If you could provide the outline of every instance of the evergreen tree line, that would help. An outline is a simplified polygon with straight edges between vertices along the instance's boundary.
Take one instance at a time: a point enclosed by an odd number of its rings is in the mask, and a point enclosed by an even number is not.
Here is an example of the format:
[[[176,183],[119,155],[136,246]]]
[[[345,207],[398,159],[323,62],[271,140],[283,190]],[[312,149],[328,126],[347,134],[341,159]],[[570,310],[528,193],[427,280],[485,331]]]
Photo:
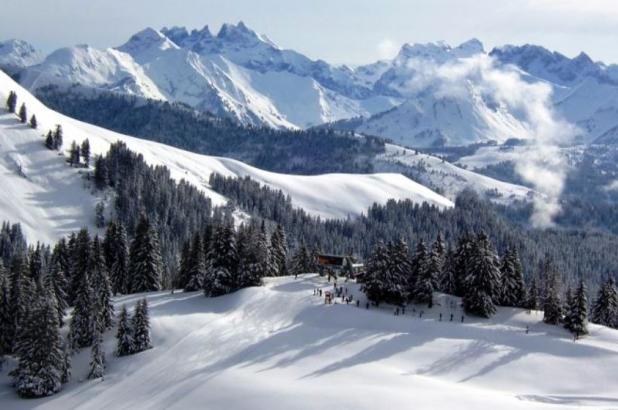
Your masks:
[[[17,112],[18,96],[14,91],[10,91],[6,103],[6,108],[9,113],[17,114],[20,122],[24,124],[28,123],[32,129],[36,129],[38,126],[38,122],[36,117],[37,116],[33,114],[28,122],[28,114],[26,105],[23,102]]]
[[[199,111],[181,103],[173,103],[139,99],[111,93],[100,93],[84,92],[77,87],[73,90],[62,90],[54,85],[37,89],[37,97],[49,107],[74,118],[122,133],[203,154],[231,157],[269,171],[300,174],[319,174],[329,172],[369,173],[373,171],[372,161],[375,156],[384,152],[384,140],[376,137],[359,137],[351,132],[341,132],[330,129],[290,130],[276,130],[266,127],[246,127],[226,118]]]
[[[134,354],[152,348],[150,333],[150,328],[148,306],[146,298],[138,300],[134,308],[134,316],[130,316],[125,305],[122,306],[118,319],[118,324],[116,336],[117,342],[116,354],[119,356],[125,356]]]
[[[282,225],[287,234],[293,249],[301,242],[328,252],[344,254],[354,251],[364,261],[370,256],[375,244],[402,239],[414,248],[421,240],[427,243],[441,233],[443,241],[449,246],[454,247],[458,240],[472,232],[485,231],[491,235],[493,244],[499,253],[505,253],[508,248],[517,249],[525,276],[529,278],[539,273],[545,260],[549,258],[560,273],[562,282],[577,283],[583,278],[587,287],[595,291],[607,276],[618,271],[618,254],[614,251],[618,246],[618,237],[610,233],[575,230],[553,229],[542,230],[529,228],[510,222],[503,214],[502,208],[480,198],[473,191],[463,191],[455,200],[456,206],[451,209],[441,210],[425,203],[417,204],[408,200],[399,201],[391,200],[383,205],[373,204],[366,213],[355,219],[337,220],[323,220],[308,215],[304,210],[294,208],[290,198],[280,191],[264,186],[248,178],[234,178],[213,174],[210,179],[210,185],[214,190],[231,199],[239,207],[254,216],[264,218]]]

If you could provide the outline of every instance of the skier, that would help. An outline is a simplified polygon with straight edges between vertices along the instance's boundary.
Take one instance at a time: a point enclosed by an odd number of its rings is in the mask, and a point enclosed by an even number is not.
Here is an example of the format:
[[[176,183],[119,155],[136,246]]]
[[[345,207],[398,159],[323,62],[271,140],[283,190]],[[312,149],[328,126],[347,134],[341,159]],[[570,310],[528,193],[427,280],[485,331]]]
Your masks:
[[[439,316],[439,320],[441,323],[442,319],[442,313],[440,313]]]

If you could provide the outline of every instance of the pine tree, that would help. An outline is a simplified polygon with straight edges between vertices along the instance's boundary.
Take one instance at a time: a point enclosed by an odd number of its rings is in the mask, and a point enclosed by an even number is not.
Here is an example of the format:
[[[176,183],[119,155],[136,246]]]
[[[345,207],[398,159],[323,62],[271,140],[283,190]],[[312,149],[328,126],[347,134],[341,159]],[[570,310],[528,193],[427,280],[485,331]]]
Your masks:
[[[515,248],[508,248],[502,260],[501,269],[500,267],[502,281],[500,301],[503,306],[522,307],[525,300],[525,286],[522,268],[518,253]]]
[[[9,306],[11,322],[7,339],[10,341],[12,353],[16,351],[20,325],[23,321],[26,314],[26,309],[32,303],[29,299],[29,284],[27,259],[24,253],[20,252],[13,256],[10,272],[10,299]]]
[[[539,294],[536,279],[533,277],[531,280],[529,288],[527,292],[527,298],[526,296],[524,307],[530,311],[539,309]]]
[[[547,279],[545,294],[543,302],[544,317],[543,320],[546,323],[556,325],[560,323],[563,317],[562,306],[560,298],[557,280],[557,276],[555,273],[551,273]]]
[[[102,325],[94,321],[92,327],[93,325],[93,341],[91,349],[91,357],[89,366],[89,370],[88,379],[95,379],[104,377],[105,367],[105,355],[102,344],[103,340],[102,333]]]
[[[93,177],[96,188],[100,190],[104,189],[108,186],[109,182],[109,171],[107,166],[107,162],[105,160],[101,155],[97,155],[95,159],[94,168],[94,173]]]
[[[52,132],[53,131],[49,130],[46,136],[45,143],[46,148],[50,149],[50,150],[54,149],[54,141]]]
[[[500,275],[498,260],[488,237],[481,231],[474,244],[472,255],[471,268],[466,281],[466,290],[463,299],[463,305],[466,312],[484,317],[489,317],[494,314],[496,310],[495,303],[499,295]]]
[[[463,296],[466,292],[466,281],[469,276],[473,259],[474,241],[472,236],[465,234],[459,238],[455,256],[454,270],[456,282],[456,289],[455,296]]]
[[[433,282],[432,284],[434,288],[438,288],[440,279],[444,266],[446,254],[445,246],[442,237],[439,232],[436,239],[432,245],[429,255],[429,269],[431,270],[431,274]]]
[[[123,305],[119,316],[118,323],[118,327],[116,335],[117,341],[117,347],[116,354],[119,356],[124,356],[132,354],[135,350],[132,331],[130,324],[128,313],[125,305]]]
[[[79,287],[82,281],[83,277],[88,275],[92,264],[92,242],[88,230],[84,228],[79,231],[77,235],[69,240],[69,249],[71,261],[70,266],[70,279],[69,296],[68,300],[70,305],[73,305],[76,297],[78,287]]]
[[[367,269],[362,289],[370,300],[378,304],[384,302],[396,305],[403,305],[407,299],[406,282],[406,278],[400,275],[397,270],[392,270],[387,247],[381,241],[374,247],[367,264]]]
[[[265,249],[260,241],[260,235],[254,226],[241,226],[238,231],[236,242],[239,260],[238,271],[238,280],[237,287],[241,288],[253,286],[259,286],[267,268],[269,254],[267,248]]]
[[[598,296],[592,309],[591,322],[609,327],[618,328],[618,293],[616,289],[615,283],[612,277],[609,277],[599,290]]]
[[[14,91],[10,91],[8,96],[6,106],[7,104],[7,109],[10,113],[14,113],[16,112],[17,100],[17,96],[15,92]]]
[[[52,259],[44,279],[44,284],[50,293],[56,300],[58,318],[59,326],[62,327],[65,310],[68,306],[67,297],[68,282],[66,278],[64,269],[61,262],[56,246],[54,254],[52,255]]]
[[[419,285],[421,276],[425,277],[426,275],[423,271],[427,266],[428,252],[424,241],[421,239],[417,244],[416,249],[411,261],[411,266],[407,280],[407,291],[409,300],[416,301],[416,292]]]
[[[565,294],[563,306],[563,316],[564,314],[563,323],[564,327],[568,330],[572,329],[571,328],[571,321],[573,318],[573,313],[572,309],[574,305],[573,293],[571,288],[569,285]]]
[[[2,261],[0,259],[0,358],[11,353],[11,347],[12,343],[9,338],[12,332],[13,321],[11,316],[10,295],[10,287],[9,276],[5,269]]]
[[[287,261],[287,251],[286,238],[285,233],[281,225],[277,225],[277,226],[271,236],[271,255],[275,269],[276,275],[281,276],[287,275],[286,263]]]
[[[295,253],[292,258],[291,263],[291,274],[297,275],[311,272],[312,263],[311,260],[311,256],[303,240],[298,247]]]
[[[238,256],[235,237],[233,230],[230,226],[221,226],[216,229],[213,239],[211,248],[208,256],[207,271],[204,281],[204,290],[205,296],[214,297],[226,294],[236,290],[237,282]]]
[[[71,350],[67,341],[63,341],[62,346],[63,358],[61,378],[61,382],[64,384],[69,382],[71,377]]]
[[[48,396],[56,393],[61,390],[64,361],[57,319],[57,310],[54,304],[54,299],[42,287],[38,292],[33,304],[29,307],[27,319],[22,324],[25,328],[23,333],[28,340],[23,340],[21,345],[18,366],[11,374],[13,378],[13,382],[20,396],[30,398]]]
[[[188,240],[184,242],[181,252],[179,264],[175,283],[173,287],[184,289],[187,285],[189,281],[189,271],[191,255],[191,242],[192,241]]]
[[[69,162],[71,166],[77,166],[80,164],[81,160],[80,148],[75,141],[72,141],[69,151]]]
[[[33,114],[30,119],[29,123],[31,128],[33,129],[37,129],[38,127],[38,122],[36,116]]]
[[[148,307],[147,301],[145,298],[136,303],[135,311],[132,322],[134,350],[137,353],[152,348],[152,345],[150,335],[150,327]]]
[[[129,276],[128,272],[129,254],[126,230],[123,223],[111,221],[108,225],[103,243],[103,247],[106,265],[109,273],[112,290],[113,295],[122,294],[127,294],[129,290]]]
[[[94,339],[93,328],[96,318],[93,307],[96,302],[96,299],[89,281],[89,275],[87,272],[81,276],[76,292],[74,307],[70,324],[69,335],[69,340],[72,351],[76,351],[80,349],[91,345]]]
[[[22,104],[19,111],[19,116],[20,122],[24,124],[27,123],[28,120],[27,115],[27,110],[24,102]]]
[[[135,237],[131,245],[129,257],[129,271],[132,276],[131,281],[130,292],[135,293],[139,292],[156,291],[161,288],[161,281],[163,268],[158,237],[157,233],[152,227],[148,218],[144,215],[142,215],[136,229]]]
[[[200,234],[196,233],[193,238],[190,255],[187,268],[189,270],[186,272],[188,279],[184,291],[194,291],[203,289],[204,283],[204,279],[206,275],[206,256],[204,253],[204,247]]]
[[[568,329],[578,338],[582,335],[588,334],[587,324],[588,312],[588,307],[587,290],[582,279],[572,299],[572,304],[570,308],[570,312],[569,325]]]
[[[454,295],[456,291],[457,287],[457,283],[455,273],[455,254],[453,250],[449,247],[446,253],[444,266],[443,267],[442,274],[440,279],[439,290],[444,293]]]
[[[61,125],[57,124],[59,125],[56,125],[56,128],[53,135],[53,148],[56,150],[60,150],[63,144],[63,131]]]
[[[112,291],[103,253],[102,246],[97,235],[94,237],[93,243],[92,256],[91,281],[98,309],[99,316],[97,319],[103,330],[111,328],[114,309],[111,299]]]
[[[82,142],[81,146],[81,150],[80,151],[82,159],[83,157],[85,167],[88,168],[90,164],[90,144],[88,139],[86,139]]]
[[[433,305],[433,295],[436,271],[433,269],[440,269],[436,264],[439,262],[436,260],[432,261],[432,256],[430,251],[429,254],[422,240],[420,241],[417,247],[415,258],[414,258],[416,282],[413,289],[413,299],[416,303],[423,304],[427,304],[430,309]]]

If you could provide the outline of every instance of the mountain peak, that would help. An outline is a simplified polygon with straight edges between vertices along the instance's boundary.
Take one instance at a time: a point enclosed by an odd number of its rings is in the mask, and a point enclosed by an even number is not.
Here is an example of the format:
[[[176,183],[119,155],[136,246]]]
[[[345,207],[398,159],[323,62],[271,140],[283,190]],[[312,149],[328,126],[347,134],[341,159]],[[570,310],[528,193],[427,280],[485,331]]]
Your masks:
[[[25,41],[17,39],[10,39],[0,43],[0,66],[12,73],[17,71],[22,68],[39,63],[43,60],[43,56],[29,43]]]
[[[484,47],[482,42],[475,38],[469,40],[462,43],[452,51],[459,57],[468,57],[472,55],[481,53],[485,53]]]
[[[131,55],[135,58],[141,56],[155,52],[172,48],[179,48],[176,44],[161,32],[150,27],[148,27],[135,34],[124,44],[117,49]],[[181,33],[181,29],[176,28],[175,34]]]

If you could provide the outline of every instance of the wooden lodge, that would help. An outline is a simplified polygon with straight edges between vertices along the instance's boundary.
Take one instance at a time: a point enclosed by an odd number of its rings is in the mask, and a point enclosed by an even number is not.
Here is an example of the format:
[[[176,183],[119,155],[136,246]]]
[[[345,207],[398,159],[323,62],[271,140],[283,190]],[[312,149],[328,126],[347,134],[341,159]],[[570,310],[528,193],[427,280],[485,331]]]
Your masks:
[[[330,274],[335,274],[339,276],[343,276],[356,277],[362,275],[364,272],[364,264],[356,262],[355,258],[349,255],[340,255],[318,254],[316,256],[316,260],[319,272],[322,276]]]

